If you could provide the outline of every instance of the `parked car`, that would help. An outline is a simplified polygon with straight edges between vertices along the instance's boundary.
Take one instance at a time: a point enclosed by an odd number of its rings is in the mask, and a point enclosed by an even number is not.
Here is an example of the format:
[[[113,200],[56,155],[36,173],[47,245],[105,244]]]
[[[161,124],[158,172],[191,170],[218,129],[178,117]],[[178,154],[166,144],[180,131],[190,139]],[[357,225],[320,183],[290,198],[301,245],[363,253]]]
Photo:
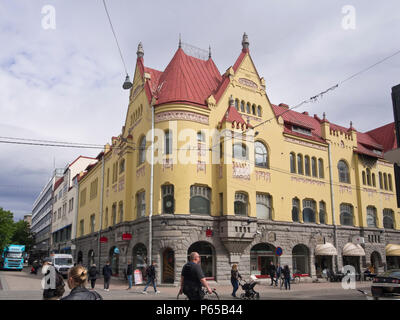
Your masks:
[[[374,277],[371,287],[371,292],[372,296],[376,298],[389,297],[396,298],[400,298],[400,269],[391,269]]]

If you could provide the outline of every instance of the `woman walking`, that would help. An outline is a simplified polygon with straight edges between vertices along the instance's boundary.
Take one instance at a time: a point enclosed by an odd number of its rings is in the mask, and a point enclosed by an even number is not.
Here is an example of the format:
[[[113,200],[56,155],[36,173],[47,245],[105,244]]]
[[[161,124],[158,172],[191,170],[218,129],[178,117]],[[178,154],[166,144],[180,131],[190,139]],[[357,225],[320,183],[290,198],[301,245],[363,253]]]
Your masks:
[[[284,269],[283,270],[284,280],[285,286],[285,290],[287,290],[288,286],[290,291],[290,278],[291,278],[290,274],[290,270],[288,266],[289,265],[285,265]]]
[[[242,279],[242,278],[239,272],[238,271],[238,266],[237,264],[233,264],[232,266],[231,273],[231,281],[233,288],[232,296],[235,297],[236,297],[236,291],[238,290],[239,286],[239,278]]]

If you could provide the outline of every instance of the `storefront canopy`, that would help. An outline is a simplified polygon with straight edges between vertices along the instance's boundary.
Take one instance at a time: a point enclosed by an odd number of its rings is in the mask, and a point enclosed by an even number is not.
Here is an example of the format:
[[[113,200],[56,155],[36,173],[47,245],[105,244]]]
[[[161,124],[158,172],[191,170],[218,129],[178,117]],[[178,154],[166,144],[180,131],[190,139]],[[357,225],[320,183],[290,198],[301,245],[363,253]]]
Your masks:
[[[365,252],[361,245],[352,243],[348,243],[344,246],[343,251],[343,256],[365,256]]]
[[[388,244],[385,249],[386,249],[386,256],[400,256],[400,245],[396,244]]]
[[[316,246],[315,251],[315,256],[332,256],[337,255],[337,251],[335,247],[330,243],[326,243],[324,244],[320,244]]]

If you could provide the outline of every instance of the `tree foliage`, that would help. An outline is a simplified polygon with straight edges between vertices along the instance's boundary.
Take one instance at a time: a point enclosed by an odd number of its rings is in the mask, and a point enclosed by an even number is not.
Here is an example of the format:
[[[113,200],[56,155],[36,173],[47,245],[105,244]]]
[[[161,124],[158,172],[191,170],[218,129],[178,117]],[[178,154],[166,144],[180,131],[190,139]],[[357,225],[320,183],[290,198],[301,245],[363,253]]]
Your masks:
[[[9,211],[5,211],[4,209],[0,207],[0,250],[1,250],[6,246],[10,244],[14,233],[15,227],[15,225],[13,219],[13,213]]]
[[[29,224],[25,221],[24,220],[20,220],[14,224],[14,232],[11,240],[13,244],[25,245],[25,251],[29,251],[32,247],[34,244],[34,240],[33,235],[30,230]]]

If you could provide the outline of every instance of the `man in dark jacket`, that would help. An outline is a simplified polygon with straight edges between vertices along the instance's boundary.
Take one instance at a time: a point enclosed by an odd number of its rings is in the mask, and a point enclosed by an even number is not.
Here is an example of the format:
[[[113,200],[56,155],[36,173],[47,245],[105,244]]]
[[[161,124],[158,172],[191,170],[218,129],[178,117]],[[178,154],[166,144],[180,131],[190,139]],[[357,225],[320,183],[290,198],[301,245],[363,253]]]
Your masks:
[[[91,284],[92,291],[95,287],[95,285],[97,278],[98,270],[97,272],[96,264],[92,264],[92,265],[89,270],[88,275],[89,275],[88,280],[90,280]]]
[[[109,284],[112,274],[112,270],[110,266],[110,262],[108,260],[106,264],[103,268],[104,284],[104,289],[105,291],[109,291]]]
[[[277,280],[273,278],[275,278],[275,276],[276,268],[272,260],[270,263],[269,272],[269,274],[271,279],[271,283],[270,286],[273,286],[275,280],[275,283],[277,283]]]
[[[62,300],[103,300],[103,298],[95,291],[90,291],[84,287],[79,286],[72,289],[69,295],[61,299]]]
[[[156,269],[155,271],[156,262],[152,260],[152,264],[148,267],[146,272],[147,274],[147,282],[145,287],[142,293],[144,294],[148,294],[147,293],[146,291],[148,287],[152,282],[155,293],[158,294],[161,292],[157,290],[156,283]]]
[[[133,267],[131,261],[128,261],[128,263],[126,273],[129,285],[130,286],[126,289],[129,290],[132,288],[132,281]]]

